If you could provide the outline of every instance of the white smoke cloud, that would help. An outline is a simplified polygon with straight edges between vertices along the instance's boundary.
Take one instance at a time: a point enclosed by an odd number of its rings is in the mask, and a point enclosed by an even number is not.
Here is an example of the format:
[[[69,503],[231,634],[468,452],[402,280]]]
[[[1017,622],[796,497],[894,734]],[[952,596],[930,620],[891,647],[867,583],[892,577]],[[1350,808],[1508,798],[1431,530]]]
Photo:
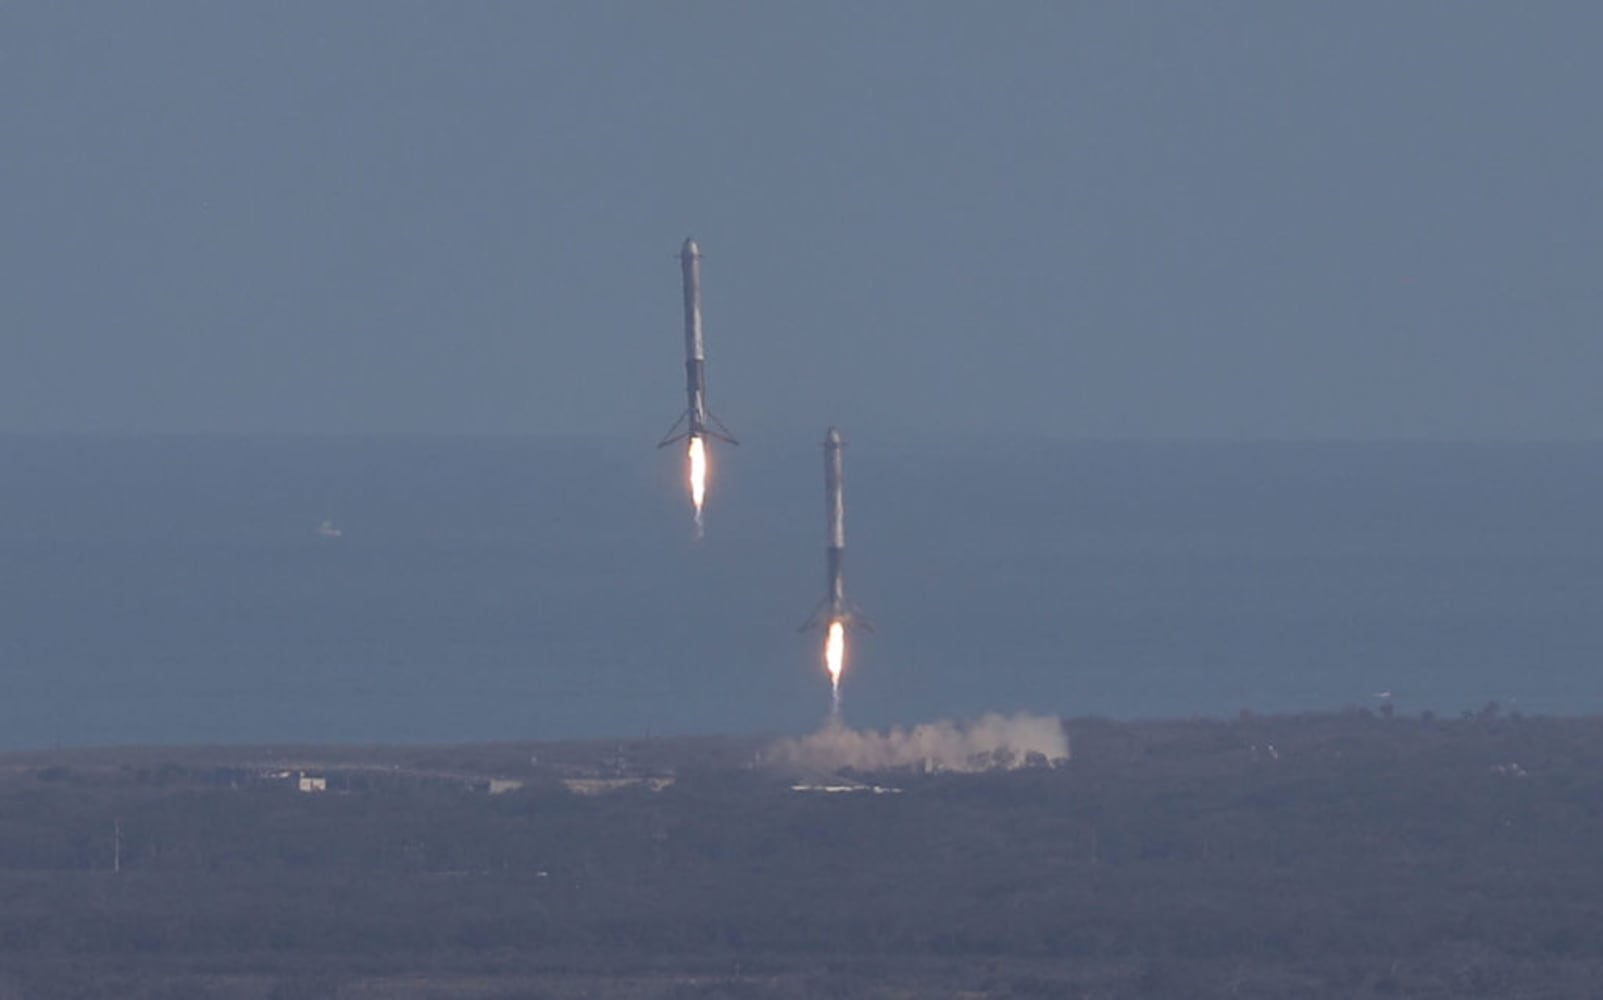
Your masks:
[[[834,718],[821,730],[805,737],[776,743],[765,756],[770,764],[825,771],[835,771],[846,768],[869,771],[909,767],[921,770],[971,772],[1060,762],[1069,758],[1069,742],[1060,719],[1022,714],[1007,716],[991,713],[967,723],[944,721],[885,731],[853,730]]]

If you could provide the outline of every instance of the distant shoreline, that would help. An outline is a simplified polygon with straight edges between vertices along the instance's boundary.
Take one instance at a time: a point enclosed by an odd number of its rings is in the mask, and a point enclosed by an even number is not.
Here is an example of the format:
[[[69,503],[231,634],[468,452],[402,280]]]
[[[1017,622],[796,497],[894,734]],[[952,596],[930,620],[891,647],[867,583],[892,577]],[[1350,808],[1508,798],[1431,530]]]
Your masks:
[[[660,754],[667,762],[743,766],[754,750],[798,737],[793,733],[690,733],[670,735],[503,739],[436,742],[363,742],[141,743],[0,749],[0,773],[54,766],[96,769],[167,762],[190,765],[253,767],[377,767],[442,768],[450,761],[511,761],[505,772],[527,771],[530,756],[550,762],[569,762],[594,756]],[[1491,724],[1532,728],[1597,729],[1603,737],[1603,713],[1531,714],[1491,702],[1476,709],[1395,711],[1388,714],[1383,706],[1349,706],[1338,709],[1279,712],[1242,711],[1232,716],[1203,714],[1142,717],[1054,716],[1071,735],[1114,731],[1158,735],[1195,731],[1323,729],[1332,726],[1391,727],[1402,730],[1429,729],[1473,731]],[[913,726],[909,724],[853,727],[868,734]]]

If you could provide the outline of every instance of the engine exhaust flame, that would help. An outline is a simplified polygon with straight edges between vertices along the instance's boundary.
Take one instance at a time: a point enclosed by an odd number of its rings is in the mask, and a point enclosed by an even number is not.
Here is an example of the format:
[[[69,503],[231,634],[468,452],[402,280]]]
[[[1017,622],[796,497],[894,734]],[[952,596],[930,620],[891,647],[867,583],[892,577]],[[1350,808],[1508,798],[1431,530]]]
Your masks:
[[[707,468],[707,460],[705,442],[699,435],[694,435],[689,438],[688,449],[688,470],[689,484],[694,511],[697,537],[703,532],[703,508],[706,490]]]
[[[839,620],[833,620],[829,624],[825,645],[825,665],[831,679],[832,687],[832,711],[838,715],[840,708],[840,681],[844,665],[845,649],[845,628]]]

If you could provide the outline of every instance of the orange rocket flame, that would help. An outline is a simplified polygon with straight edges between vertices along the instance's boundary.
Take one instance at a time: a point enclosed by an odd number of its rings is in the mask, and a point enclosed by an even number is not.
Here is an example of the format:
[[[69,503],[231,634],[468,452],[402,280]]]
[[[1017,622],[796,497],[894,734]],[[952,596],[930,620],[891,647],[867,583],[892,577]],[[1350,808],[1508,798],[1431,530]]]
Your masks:
[[[832,687],[832,703],[834,711],[838,713],[840,705],[840,683],[845,657],[845,628],[839,620],[833,620],[829,623],[824,652],[825,665],[831,679]]]
[[[688,449],[688,477],[698,536],[702,528],[702,514],[706,490],[707,468],[707,458],[704,440],[698,435],[694,435],[689,438]]]

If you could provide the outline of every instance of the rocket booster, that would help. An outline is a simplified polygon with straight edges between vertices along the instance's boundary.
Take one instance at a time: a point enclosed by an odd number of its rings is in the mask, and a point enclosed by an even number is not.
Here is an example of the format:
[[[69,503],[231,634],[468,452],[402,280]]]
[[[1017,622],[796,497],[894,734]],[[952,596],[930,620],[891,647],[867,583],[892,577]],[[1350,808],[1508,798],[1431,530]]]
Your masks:
[[[803,631],[837,622],[850,628],[872,631],[872,626],[845,597],[844,578],[845,526],[843,467],[842,456],[844,442],[838,428],[830,427],[824,442],[824,468],[827,536],[826,557],[826,595],[810,619],[801,627]]]
[[[732,445],[739,445],[719,419],[709,411],[706,405],[705,355],[702,329],[700,291],[700,252],[697,243],[688,237],[683,243],[680,254],[683,295],[687,407],[658,446],[662,447],[686,438],[716,438]]]

